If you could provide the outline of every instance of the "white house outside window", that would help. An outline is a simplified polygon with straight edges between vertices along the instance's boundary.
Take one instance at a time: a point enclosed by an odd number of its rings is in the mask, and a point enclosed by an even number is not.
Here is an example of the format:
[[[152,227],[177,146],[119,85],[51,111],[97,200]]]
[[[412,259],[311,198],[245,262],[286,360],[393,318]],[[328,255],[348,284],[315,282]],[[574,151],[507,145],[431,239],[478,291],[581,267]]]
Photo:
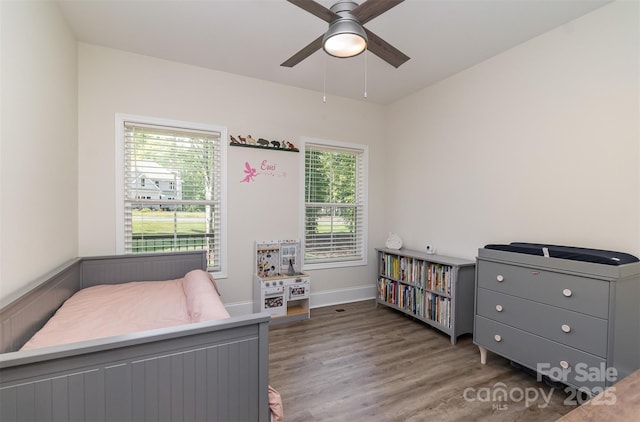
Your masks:
[[[206,249],[209,270],[224,277],[226,240],[225,190],[224,175],[226,128],[133,116],[118,115],[116,121],[118,132],[119,177],[118,186],[120,200],[118,221],[119,253],[142,253]]]
[[[368,152],[366,146],[330,141],[308,140],[304,142],[304,219],[303,223],[304,233],[304,269],[335,267],[366,264],[367,232],[367,168]]]

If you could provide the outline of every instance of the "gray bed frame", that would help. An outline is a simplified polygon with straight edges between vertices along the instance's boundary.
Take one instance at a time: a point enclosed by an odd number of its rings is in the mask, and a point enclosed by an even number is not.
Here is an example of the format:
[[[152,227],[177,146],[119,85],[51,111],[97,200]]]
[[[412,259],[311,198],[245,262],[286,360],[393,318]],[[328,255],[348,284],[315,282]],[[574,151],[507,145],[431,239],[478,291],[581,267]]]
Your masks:
[[[268,390],[268,327],[270,316],[265,313],[234,317],[225,320],[197,323],[26,351],[17,351],[53,314],[65,300],[78,290],[97,284],[114,284],[132,281],[166,280],[180,278],[193,269],[206,269],[205,251],[158,254],[143,254],[76,258],[32,284],[26,292],[0,308],[0,421],[157,421],[161,420],[200,421],[269,421]]]

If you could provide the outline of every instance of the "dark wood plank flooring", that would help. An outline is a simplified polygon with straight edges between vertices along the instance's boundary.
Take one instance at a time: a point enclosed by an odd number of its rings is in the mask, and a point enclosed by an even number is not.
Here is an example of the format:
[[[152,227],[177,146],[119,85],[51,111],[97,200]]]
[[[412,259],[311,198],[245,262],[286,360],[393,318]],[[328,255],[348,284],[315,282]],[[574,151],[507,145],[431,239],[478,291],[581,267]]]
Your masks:
[[[554,388],[536,381],[536,377],[515,368],[505,359],[489,352],[486,366],[480,364],[478,351],[470,335],[461,336],[455,346],[451,345],[449,337],[439,331],[389,308],[375,305],[373,300],[313,309],[309,320],[270,326],[270,384],[282,395],[285,422],[345,421],[353,422],[368,421],[553,421],[576,407],[564,403],[571,396],[558,387]],[[507,392],[507,401],[500,401],[499,391]]]

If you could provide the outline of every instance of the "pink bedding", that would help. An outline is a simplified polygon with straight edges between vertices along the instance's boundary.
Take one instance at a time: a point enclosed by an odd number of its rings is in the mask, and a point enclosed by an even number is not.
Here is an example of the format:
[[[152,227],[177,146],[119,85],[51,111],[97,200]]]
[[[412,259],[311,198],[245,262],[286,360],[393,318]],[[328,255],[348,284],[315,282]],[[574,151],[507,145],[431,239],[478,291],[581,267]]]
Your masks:
[[[20,350],[26,350],[136,332],[197,322],[226,318],[230,316],[222,303],[214,280],[209,273],[201,270],[192,270],[181,279],[166,281],[133,282],[121,284],[95,286],[80,290],[66,301],[49,321]]]

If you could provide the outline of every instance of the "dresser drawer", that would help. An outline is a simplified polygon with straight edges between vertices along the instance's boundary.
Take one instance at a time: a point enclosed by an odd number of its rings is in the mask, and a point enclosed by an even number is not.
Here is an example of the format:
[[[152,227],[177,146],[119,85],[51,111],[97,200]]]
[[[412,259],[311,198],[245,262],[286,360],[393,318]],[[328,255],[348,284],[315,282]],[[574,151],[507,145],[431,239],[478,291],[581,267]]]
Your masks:
[[[597,279],[554,272],[514,265],[478,260],[477,267],[477,279],[478,287],[484,288],[570,310],[605,319],[608,319],[609,301],[609,282]]]
[[[607,334],[608,320],[591,316],[504,294],[495,291],[479,288],[477,292],[477,314],[502,323],[518,328],[604,358],[607,354]]]
[[[605,359],[593,355],[500,323],[477,315],[475,319],[474,342],[479,345],[485,347],[489,350],[534,370],[541,369],[541,373],[548,375],[556,375],[565,374],[565,378],[559,380],[565,383],[577,387],[585,387],[594,392],[593,388],[605,388],[605,380],[594,380],[588,376],[594,368],[602,368],[606,367]],[[568,367],[563,373],[562,366],[566,363]]]

